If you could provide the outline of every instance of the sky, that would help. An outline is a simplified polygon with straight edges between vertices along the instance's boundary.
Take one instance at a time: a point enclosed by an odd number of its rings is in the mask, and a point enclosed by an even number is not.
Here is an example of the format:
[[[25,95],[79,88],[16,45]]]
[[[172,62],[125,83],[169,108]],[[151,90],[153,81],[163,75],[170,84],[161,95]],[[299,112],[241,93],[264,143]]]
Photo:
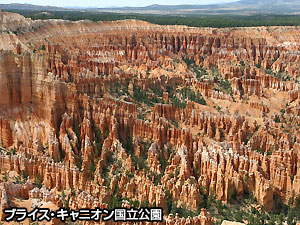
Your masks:
[[[12,3],[16,3],[40,5],[45,5],[63,7],[73,6],[84,7],[97,7],[101,8],[105,7],[116,6],[122,7],[123,6],[133,6],[131,7],[147,6],[152,4],[169,5],[193,4],[211,4],[225,2],[232,2],[238,0],[108,0],[110,1],[104,0],[1,0],[1,3],[6,4]]]

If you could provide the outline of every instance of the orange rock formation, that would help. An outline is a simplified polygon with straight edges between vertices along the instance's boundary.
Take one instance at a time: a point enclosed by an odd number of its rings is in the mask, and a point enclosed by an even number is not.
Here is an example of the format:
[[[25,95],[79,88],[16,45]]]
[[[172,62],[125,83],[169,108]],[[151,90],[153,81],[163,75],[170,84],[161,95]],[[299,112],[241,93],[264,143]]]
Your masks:
[[[21,186],[4,180],[1,184],[1,209],[8,207],[8,196],[19,196],[26,199],[40,198],[60,206],[64,204],[60,198],[62,190],[71,196],[69,206],[75,209],[86,207],[108,207],[114,194],[142,205],[146,203],[162,207],[167,210],[167,201],[171,199],[178,206],[195,211],[201,203],[202,188],[208,194],[215,194],[217,199],[227,202],[232,192],[241,198],[246,192],[253,194],[265,210],[272,210],[275,195],[285,202],[300,195],[299,83],[299,63],[300,31],[298,27],[244,28],[229,29],[193,28],[181,26],[161,26],[133,20],[94,23],[89,21],[74,22],[57,20],[45,21],[32,21],[18,15],[0,12],[0,95],[0,130],[1,144],[0,165],[1,171],[9,171],[15,174],[26,174],[29,182]],[[213,224],[211,217],[203,208],[198,216],[185,219],[175,215],[165,215],[164,224]],[[199,95],[206,103],[201,103],[185,93],[184,88],[191,90]],[[40,177],[42,189],[33,188],[32,183]],[[186,105],[181,107],[176,102]]]

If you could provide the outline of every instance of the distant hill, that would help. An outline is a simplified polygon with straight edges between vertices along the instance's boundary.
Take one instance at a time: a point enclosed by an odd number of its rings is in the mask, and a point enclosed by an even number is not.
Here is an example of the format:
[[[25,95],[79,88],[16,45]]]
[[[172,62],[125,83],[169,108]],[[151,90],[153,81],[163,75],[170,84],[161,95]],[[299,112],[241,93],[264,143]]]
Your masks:
[[[89,10],[94,10],[104,12],[134,13],[143,13],[166,14],[215,14],[219,15],[224,14],[284,14],[300,14],[300,0],[241,0],[236,2],[219,4],[201,5],[151,5],[144,7],[133,7],[111,8],[106,8],[99,9],[94,8]]]
[[[240,0],[239,3],[248,5],[259,4],[294,4],[292,5],[296,4],[299,4],[300,2],[299,0]]]
[[[4,10],[28,10],[51,11],[61,11],[70,10],[67,8],[58,7],[52,6],[43,6],[39,5],[25,4],[11,3],[13,4],[0,4],[0,7]]]
[[[155,4],[144,7],[120,7],[100,8],[82,8],[74,6],[74,7],[63,8],[50,6],[42,6],[27,4],[0,4],[0,6],[5,10],[32,10],[55,11],[69,11],[76,10],[89,11],[104,12],[127,13],[133,13],[162,14],[175,15],[182,14],[180,15],[191,14],[201,15],[208,14],[218,15],[227,14],[238,14],[242,15],[259,14],[300,14],[300,0],[241,0],[236,2],[219,4],[203,5],[161,5]]]
[[[298,0],[292,1],[284,0],[252,0],[243,0],[236,2],[232,3],[209,5],[176,5],[172,6],[164,5],[152,5],[145,7],[129,7],[117,8],[95,9],[89,9],[104,12],[134,13],[143,13],[166,14],[218,14],[216,15],[225,14],[288,14],[300,14],[300,1]]]

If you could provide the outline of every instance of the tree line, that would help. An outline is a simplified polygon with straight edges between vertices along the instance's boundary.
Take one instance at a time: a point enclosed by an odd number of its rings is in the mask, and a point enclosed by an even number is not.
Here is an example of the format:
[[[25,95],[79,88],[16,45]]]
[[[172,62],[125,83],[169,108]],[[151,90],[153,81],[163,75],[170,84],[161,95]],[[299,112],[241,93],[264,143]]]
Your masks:
[[[8,11],[18,13],[26,17],[34,20],[41,19],[61,19],[75,21],[81,20],[102,21],[112,21],[128,19],[132,19],[141,20],[160,25],[184,25],[194,27],[212,27],[216,28],[231,27],[245,27],[268,26],[296,26],[300,25],[300,16],[298,15],[224,15],[164,15],[142,14],[136,14],[132,13],[128,14],[120,13],[114,13],[79,11],[48,11],[45,14],[45,11],[33,10],[6,10]]]

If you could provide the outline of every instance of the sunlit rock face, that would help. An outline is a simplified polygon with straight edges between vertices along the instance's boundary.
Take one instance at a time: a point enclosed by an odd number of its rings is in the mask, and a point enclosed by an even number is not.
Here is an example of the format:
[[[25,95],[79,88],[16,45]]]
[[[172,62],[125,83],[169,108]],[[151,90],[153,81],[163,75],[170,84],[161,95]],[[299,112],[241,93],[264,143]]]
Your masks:
[[[242,199],[247,192],[256,197],[258,204],[269,210],[273,209],[275,197],[285,202],[300,195],[300,138],[298,130],[300,125],[299,90],[300,29],[294,27],[228,28],[224,29],[192,28],[181,26],[161,26],[133,20],[94,23],[89,21],[72,22],[59,20],[33,21],[16,14],[0,12],[0,115],[0,131],[1,145],[10,151],[10,157],[3,149],[0,155],[0,168],[18,176],[25,175],[27,183],[14,188],[15,192],[8,194],[13,176],[2,178],[1,194],[1,208],[8,207],[9,196],[17,196],[26,199],[40,198],[52,202],[56,207],[64,206],[61,191],[70,195],[69,206],[74,209],[111,206],[113,196],[123,199],[122,205],[129,207],[135,202],[140,205],[147,203],[161,207],[167,212],[171,201],[173,205],[197,212],[197,216],[185,219],[173,214],[165,215],[164,224],[213,224],[212,218],[202,206],[202,196],[216,195],[216,199],[226,203],[234,196]],[[39,188],[34,189],[31,183],[38,184]]]

